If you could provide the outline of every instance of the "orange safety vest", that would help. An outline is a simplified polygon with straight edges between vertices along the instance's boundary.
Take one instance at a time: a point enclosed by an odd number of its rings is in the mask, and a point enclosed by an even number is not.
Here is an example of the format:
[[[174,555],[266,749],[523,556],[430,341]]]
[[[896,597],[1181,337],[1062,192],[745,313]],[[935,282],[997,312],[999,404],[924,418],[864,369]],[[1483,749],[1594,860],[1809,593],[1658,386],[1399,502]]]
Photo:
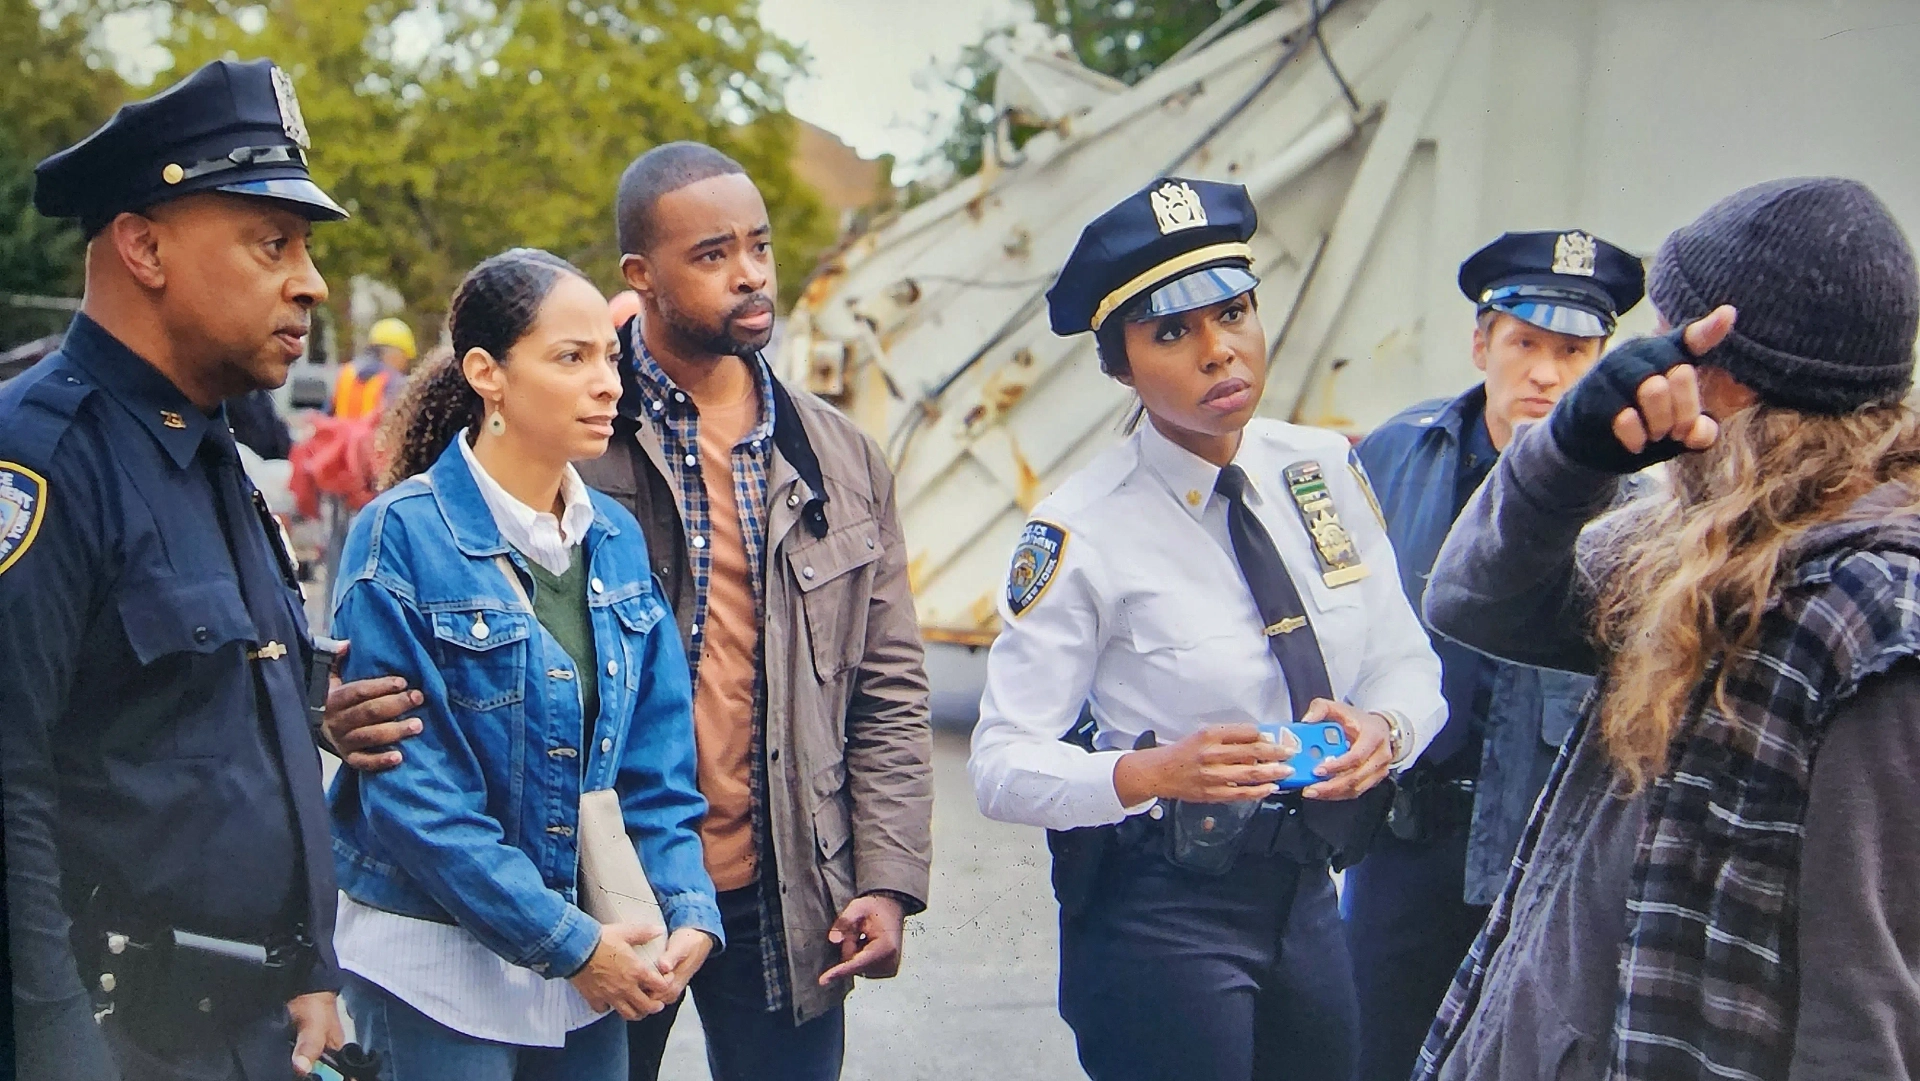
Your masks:
[[[355,365],[348,365],[340,370],[332,401],[332,416],[345,420],[354,420],[378,414],[382,406],[390,372],[384,366],[374,374],[363,378]]]

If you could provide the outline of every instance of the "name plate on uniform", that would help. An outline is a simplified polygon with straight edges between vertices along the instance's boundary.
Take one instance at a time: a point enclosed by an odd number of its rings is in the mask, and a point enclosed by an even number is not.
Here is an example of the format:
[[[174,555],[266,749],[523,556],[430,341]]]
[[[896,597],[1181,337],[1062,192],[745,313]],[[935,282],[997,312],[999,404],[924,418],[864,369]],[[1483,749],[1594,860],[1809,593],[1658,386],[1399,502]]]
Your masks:
[[[1328,587],[1344,586],[1365,579],[1371,572],[1362,560],[1353,538],[1342,523],[1318,461],[1306,460],[1289,465],[1284,472],[1285,480],[1296,507],[1314,544],[1316,557],[1323,580]]]

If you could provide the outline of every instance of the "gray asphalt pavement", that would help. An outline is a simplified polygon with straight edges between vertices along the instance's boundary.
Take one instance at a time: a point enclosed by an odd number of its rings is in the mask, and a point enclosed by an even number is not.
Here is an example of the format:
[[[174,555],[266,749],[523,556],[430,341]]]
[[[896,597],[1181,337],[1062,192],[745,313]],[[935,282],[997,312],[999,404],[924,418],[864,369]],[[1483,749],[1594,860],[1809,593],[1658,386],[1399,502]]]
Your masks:
[[[966,772],[966,738],[958,732],[942,731],[936,735],[935,855],[929,912],[908,921],[902,975],[887,981],[862,981],[849,1001],[845,1081],[952,1081],[959,1078],[1004,1081],[1072,1081],[1081,1077],[1070,1032],[1056,1013],[1057,928],[1042,831],[988,821],[976,811]],[[708,1076],[699,1024],[687,1009],[675,1027],[661,1074],[664,1081],[700,1081]]]

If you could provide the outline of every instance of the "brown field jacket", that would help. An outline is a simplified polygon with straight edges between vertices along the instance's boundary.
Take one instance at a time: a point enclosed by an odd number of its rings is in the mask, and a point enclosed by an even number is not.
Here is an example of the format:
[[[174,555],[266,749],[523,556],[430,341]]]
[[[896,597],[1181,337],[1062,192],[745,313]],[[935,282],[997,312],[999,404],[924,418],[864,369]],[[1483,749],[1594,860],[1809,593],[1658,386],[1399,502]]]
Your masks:
[[[763,641],[766,682],[766,793],[796,1024],[818,1017],[843,999],[852,981],[819,988],[817,977],[841,959],[825,935],[840,911],[857,896],[885,889],[926,905],[931,854],[932,770],[928,687],[890,470],[876,444],[829,404],[776,383],[775,450],[769,470]],[[684,644],[690,641],[694,589],[681,511],[656,430],[623,400],[624,422],[605,456],[577,466],[585,482],[626,506],[642,524],[655,572],[675,612]]]

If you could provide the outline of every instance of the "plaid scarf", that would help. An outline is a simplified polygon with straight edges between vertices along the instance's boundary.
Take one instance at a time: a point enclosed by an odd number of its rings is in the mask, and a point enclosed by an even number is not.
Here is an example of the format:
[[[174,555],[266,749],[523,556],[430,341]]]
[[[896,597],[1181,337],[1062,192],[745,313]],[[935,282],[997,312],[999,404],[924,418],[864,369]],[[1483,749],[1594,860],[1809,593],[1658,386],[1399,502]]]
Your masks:
[[[1621,962],[1621,992],[1615,1015],[1609,1081],[1769,1081],[1786,1077],[1798,1007],[1798,868],[1814,760],[1835,709],[1868,678],[1920,651],[1920,519],[1860,516],[1904,501],[1904,493],[1884,487],[1856,505],[1856,516],[1812,530],[1798,548],[1795,566],[1783,575],[1754,646],[1728,661],[1727,713],[1715,708],[1707,689],[1722,665],[1713,665],[1674,741],[1666,773],[1651,785],[1628,901],[1628,933]],[[1515,868],[1447,996],[1422,1053],[1415,1081],[1431,1081],[1469,1023],[1486,980],[1488,962],[1512,929],[1516,894],[1572,755],[1563,753],[1516,856]],[[1573,744],[1589,735],[1600,694],[1594,694]]]

